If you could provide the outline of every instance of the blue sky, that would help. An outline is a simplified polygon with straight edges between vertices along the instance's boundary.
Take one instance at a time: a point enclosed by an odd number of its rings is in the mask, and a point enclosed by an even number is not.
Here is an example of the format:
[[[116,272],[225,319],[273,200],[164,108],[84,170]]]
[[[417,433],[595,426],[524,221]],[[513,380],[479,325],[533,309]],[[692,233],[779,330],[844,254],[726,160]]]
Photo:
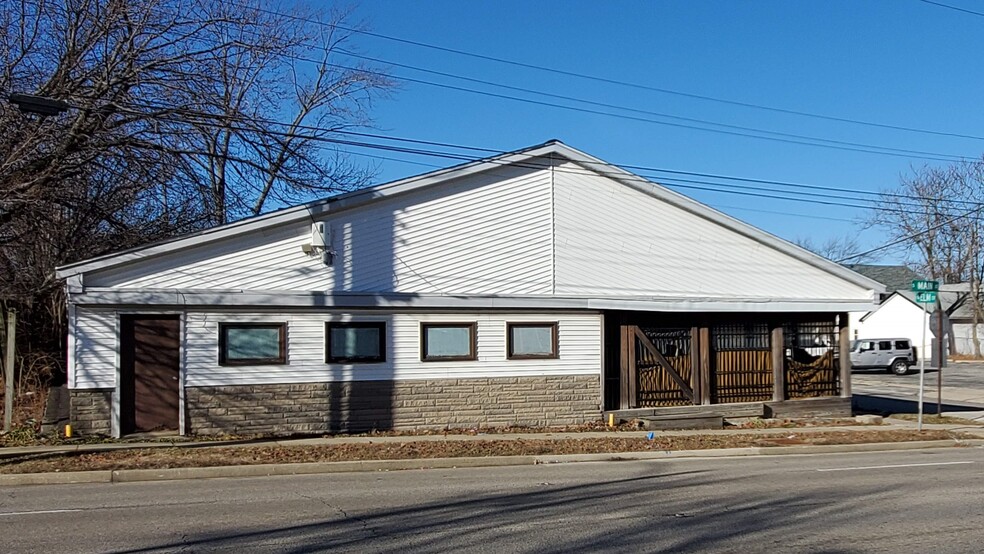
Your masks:
[[[358,5],[355,13],[376,33],[450,48],[697,95],[891,125],[984,136],[984,116],[979,55],[984,49],[984,18],[912,0],[830,1],[490,2],[376,0]],[[578,112],[404,82],[396,92],[373,109],[380,134],[506,150],[518,149],[554,138],[613,163],[875,191],[896,186],[900,176],[921,165],[944,163],[909,154],[890,156],[771,141]],[[472,58],[363,35],[353,43],[364,53],[387,61],[639,110],[839,141],[978,158],[984,149],[984,140],[938,136],[797,116],[574,78]],[[829,237],[857,236],[863,247],[875,247],[887,240],[883,232],[858,225],[867,210],[676,188],[681,192],[782,237],[809,237],[819,242]],[[390,69],[397,78],[408,77],[603,111],[616,111],[430,75],[394,66]],[[378,159],[380,182],[428,171],[428,167]],[[449,166],[451,161],[389,153],[392,158]],[[984,12],[984,6],[969,0],[945,0],[946,4]],[[650,115],[640,116],[670,123],[682,122]],[[884,262],[898,261],[898,253],[885,256]]]

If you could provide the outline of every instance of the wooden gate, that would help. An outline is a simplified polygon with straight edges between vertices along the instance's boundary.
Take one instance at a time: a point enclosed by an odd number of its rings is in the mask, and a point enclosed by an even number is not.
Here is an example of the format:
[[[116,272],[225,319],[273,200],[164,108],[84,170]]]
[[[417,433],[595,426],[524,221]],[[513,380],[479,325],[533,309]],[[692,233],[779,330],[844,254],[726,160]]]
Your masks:
[[[696,403],[694,388],[694,370],[698,364],[692,328],[658,328],[631,326],[636,372],[636,407],[647,407],[691,405]]]
[[[784,327],[784,343],[786,372],[785,383],[785,396],[791,399],[830,396],[837,396],[840,388],[839,355],[840,347],[837,327],[828,321],[788,323]],[[849,355],[845,347],[844,356]]]
[[[772,349],[770,343],[770,327],[766,324],[738,324],[718,325],[711,327],[712,349],[714,353],[713,384],[711,402],[715,404],[723,403],[756,402],[772,400],[774,379],[772,360]]]

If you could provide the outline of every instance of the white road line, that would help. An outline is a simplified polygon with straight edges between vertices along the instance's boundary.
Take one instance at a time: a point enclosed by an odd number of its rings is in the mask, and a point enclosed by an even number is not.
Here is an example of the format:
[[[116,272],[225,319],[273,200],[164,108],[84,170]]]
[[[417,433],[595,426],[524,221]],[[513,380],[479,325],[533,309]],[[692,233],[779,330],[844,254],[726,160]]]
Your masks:
[[[0,517],[7,516],[27,515],[44,514],[66,513],[73,512],[85,511],[81,509],[57,509],[55,510],[42,510],[34,511],[12,512],[0,512]]]
[[[890,469],[895,468],[915,467],[938,466],[964,464],[969,464],[976,463],[973,461],[954,461],[952,462],[918,463],[910,464],[887,465],[834,468],[816,469],[817,472],[849,471],[854,470]]]

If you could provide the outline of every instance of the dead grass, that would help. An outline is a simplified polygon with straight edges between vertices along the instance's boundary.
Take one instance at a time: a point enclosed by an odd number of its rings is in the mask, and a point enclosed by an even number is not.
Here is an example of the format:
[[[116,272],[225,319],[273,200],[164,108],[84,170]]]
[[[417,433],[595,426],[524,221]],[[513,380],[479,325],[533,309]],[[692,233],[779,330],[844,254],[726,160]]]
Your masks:
[[[8,435],[0,434],[0,447],[45,446],[55,446],[67,444],[113,444],[147,442],[177,444],[192,441],[233,441],[238,442],[267,439],[272,437],[257,435],[213,435],[122,438],[117,439],[101,436],[86,436],[67,439],[54,434],[40,435],[36,425],[23,427]],[[378,431],[344,435],[359,437],[463,436],[562,433],[597,432],[630,432],[639,430],[639,426],[631,421],[622,422],[612,427],[601,421],[575,425],[547,427],[512,426]],[[741,418],[728,420],[726,424],[727,428],[750,429],[787,429],[824,426],[841,427],[863,425],[852,419],[809,418],[801,419],[780,419]],[[328,438],[334,435],[319,435]],[[289,438],[280,436],[276,438]]]
[[[957,417],[949,416],[939,416],[935,414],[924,414],[923,418],[923,422],[927,424],[954,424],[961,425],[984,426],[984,422]],[[918,414],[894,414],[888,417],[908,421],[918,421]]]
[[[14,407],[12,420],[15,427],[39,427],[44,414],[47,389],[42,387],[37,387],[18,392],[14,399]],[[0,379],[0,422],[4,418],[5,397],[2,379]]]
[[[714,449],[721,448],[874,443],[963,438],[958,434],[942,431],[880,430],[804,433],[787,432],[763,435],[714,435],[656,436],[652,441],[643,436],[630,437],[571,439],[507,439],[387,442],[317,446],[283,446],[167,448],[141,449],[93,453],[24,456],[4,459],[0,464],[0,473],[26,473],[129,469],[150,469],[314,462],[535,455],[582,454]]]
[[[866,426],[876,426],[882,424],[869,424],[861,423],[852,418],[817,418],[783,419],[744,418],[740,419],[727,420],[731,427],[742,429],[766,429],[781,428],[785,429],[817,427],[845,427],[865,425]]]

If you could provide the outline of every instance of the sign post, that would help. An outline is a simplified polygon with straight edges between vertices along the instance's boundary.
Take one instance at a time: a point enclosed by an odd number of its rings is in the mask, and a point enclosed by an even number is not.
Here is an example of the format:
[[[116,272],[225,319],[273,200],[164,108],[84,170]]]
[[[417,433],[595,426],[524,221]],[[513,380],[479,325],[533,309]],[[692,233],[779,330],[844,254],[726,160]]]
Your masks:
[[[922,431],[923,427],[924,399],[925,365],[925,358],[926,354],[925,349],[926,328],[928,325],[928,317],[927,304],[936,302],[939,285],[938,281],[926,280],[914,280],[912,283],[912,289],[915,293],[916,301],[922,304],[924,313],[922,335],[922,341],[920,347],[920,363],[918,405],[918,431]]]

